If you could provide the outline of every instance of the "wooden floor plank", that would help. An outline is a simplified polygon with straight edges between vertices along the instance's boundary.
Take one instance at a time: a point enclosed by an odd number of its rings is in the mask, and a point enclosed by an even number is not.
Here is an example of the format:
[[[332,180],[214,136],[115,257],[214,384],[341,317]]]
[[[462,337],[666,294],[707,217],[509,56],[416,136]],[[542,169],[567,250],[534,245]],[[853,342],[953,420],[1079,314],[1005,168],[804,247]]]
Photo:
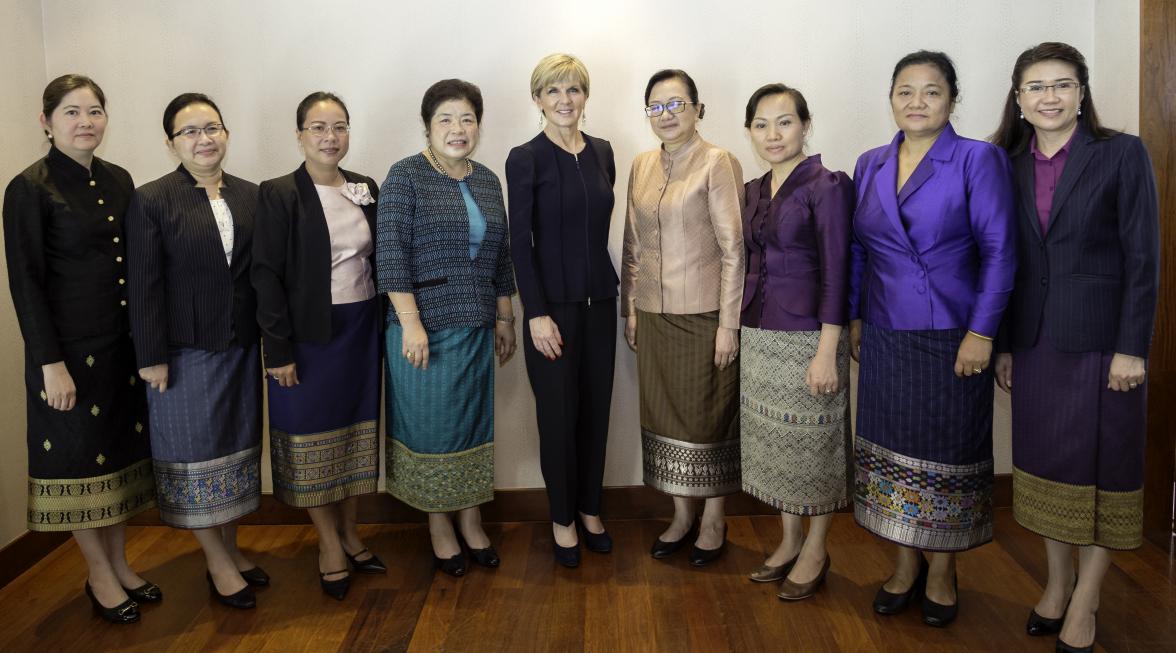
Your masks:
[[[754,584],[745,577],[779,544],[780,520],[772,516],[731,517],[726,555],[709,568],[690,568],[685,550],[664,561],[651,560],[647,550],[667,524],[652,520],[607,522],[615,552],[605,555],[583,551],[580,569],[564,569],[553,561],[549,523],[488,524],[487,529],[504,562],[498,570],[473,567],[459,580],[434,572],[425,524],[364,525],[364,541],[390,566],[387,575],[355,575],[348,599],[340,603],[321,594],[317,578],[317,539],[310,525],[241,527],[240,544],[273,578],[273,586],[258,591],[258,610],[239,612],[210,602],[201,551],[190,534],[162,527],[129,528],[128,557],[143,576],[163,586],[166,598],[160,606],[144,606],[142,623],[128,627],[112,627],[94,617],[81,591],[87,571],[73,541],[52,552],[0,592],[0,651],[268,652],[371,651],[667,651],[957,651],[1044,652],[1052,650],[1053,639],[1026,637],[1023,624],[1046,579],[1042,539],[1018,527],[1004,509],[997,511],[996,542],[959,556],[961,616],[949,629],[935,629],[922,625],[917,607],[893,618],[874,615],[869,604],[893,565],[894,547],[857,528],[849,514],[836,514],[830,536],[831,571],[825,587],[815,598],[794,604],[777,600],[775,584]],[[1098,615],[1098,651],[1131,652],[1176,651],[1176,565],[1169,553],[1149,544],[1137,551],[1114,554]]]

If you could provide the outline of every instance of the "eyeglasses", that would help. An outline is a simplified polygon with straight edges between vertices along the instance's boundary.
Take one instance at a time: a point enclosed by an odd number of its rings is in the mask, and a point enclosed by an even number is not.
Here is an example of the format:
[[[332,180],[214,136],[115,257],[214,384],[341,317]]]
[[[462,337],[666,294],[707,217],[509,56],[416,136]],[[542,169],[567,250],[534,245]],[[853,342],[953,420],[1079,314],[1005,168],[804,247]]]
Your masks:
[[[1029,83],[1019,88],[1019,94],[1031,96],[1040,96],[1045,94],[1048,89],[1054,89],[1055,94],[1060,95],[1069,94],[1082,86],[1077,81],[1061,81],[1054,84]]]
[[[319,138],[323,137],[332,131],[336,136],[340,137],[349,133],[350,128],[348,124],[340,122],[333,125],[329,125],[325,123],[316,122],[300,129],[300,131],[306,131]]]
[[[679,100],[673,100],[666,103],[654,103],[644,108],[645,114],[649,117],[656,117],[662,115],[663,112],[667,111],[671,114],[680,114],[685,110],[687,105],[694,104],[694,102]]]
[[[211,123],[202,128],[198,127],[186,127],[172,134],[173,139],[180,136],[188,138],[198,138],[201,132],[211,138],[215,137],[223,132],[227,131],[222,123]]]

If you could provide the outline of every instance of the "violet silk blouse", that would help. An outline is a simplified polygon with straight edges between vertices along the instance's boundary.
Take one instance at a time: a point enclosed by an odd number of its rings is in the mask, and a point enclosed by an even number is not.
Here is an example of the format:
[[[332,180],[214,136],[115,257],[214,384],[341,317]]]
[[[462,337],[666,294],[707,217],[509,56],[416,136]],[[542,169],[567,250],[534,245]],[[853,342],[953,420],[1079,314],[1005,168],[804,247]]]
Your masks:
[[[849,317],[892,330],[934,330],[965,328],[987,337],[995,336],[1013,286],[1016,262],[1014,233],[1015,201],[1011,165],[1005,153],[994,145],[958,136],[949,122],[901,190],[897,192],[898,150],[904,136],[900,131],[890,143],[860,155],[854,172],[857,200],[851,247]]]
[[[854,200],[854,184],[844,172],[833,172],[824,167],[819,154],[810,156],[798,164],[773,196],[771,192],[772,172],[747,183],[743,225],[747,256],[747,267],[741,321],[743,326],[782,331],[816,331],[824,324],[845,325],[847,316],[848,260],[851,218]]]

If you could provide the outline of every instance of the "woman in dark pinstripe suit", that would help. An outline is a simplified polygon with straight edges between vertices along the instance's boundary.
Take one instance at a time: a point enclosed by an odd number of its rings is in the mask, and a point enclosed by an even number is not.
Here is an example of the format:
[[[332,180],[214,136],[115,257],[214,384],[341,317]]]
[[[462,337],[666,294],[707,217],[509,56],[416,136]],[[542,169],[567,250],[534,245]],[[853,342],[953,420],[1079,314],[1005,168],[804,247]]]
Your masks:
[[[206,555],[210,590],[216,600],[236,608],[254,608],[255,600],[250,585],[267,585],[270,578],[236,548],[236,519],[258,508],[260,495],[260,367],[255,295],[249,279],[251,242],[258,186],[225,173],[221,166],[228,146],[228,132],[217,106],[204,94],[188,93],[175,98],[165,110],[163,124],[170,149],[181,165],[173,172],[136,190],[128,216],[131,324],[140,376],[147,382],[152,452],[161,519],[170,525],[193,530]]]
[[[1139,138],[1101,127],[1088,84],[1088,68],[1081,53],[1065,43],[1043,43],[1023,52],[1015,63],[1001,127],[993,139],[1013,157],[1018,199],[1018,275],[1002,329],[996,364],[997,383],[1012,395],[1014,516],[1021,525],[1044,536],[1050,573],[1044,594],[1030,614],[1026,629],[1031,636],[1058,633],[1058,651],[1092,651],[1101,581],[1110,564],[1110,550],[1134,549],[1141,545],[1146,407],[1146,364],[1156,310],[1159,254],[1157,189],[1147,152]],[[1079,563],[1076,575],[1072,558],[1077,546]]]

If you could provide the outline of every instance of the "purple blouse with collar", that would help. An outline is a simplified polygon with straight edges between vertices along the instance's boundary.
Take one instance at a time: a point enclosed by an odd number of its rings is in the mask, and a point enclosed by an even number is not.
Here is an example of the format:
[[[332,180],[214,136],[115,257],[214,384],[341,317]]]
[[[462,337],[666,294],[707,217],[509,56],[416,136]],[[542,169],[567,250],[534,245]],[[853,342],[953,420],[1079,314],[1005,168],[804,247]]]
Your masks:
[[[850,225],[853,208],[853,183],[845,173],[828,171],[822,164],[820,155],[813,155],[800,162],[772,197],[771,190],[772,172],[746,183],[743,231],[747,254],[747,267],[741,316],[742,326],[785,331],[816,331],[823,323],[844,325],[847,320],[847,295]]]
[[[937,330],[963,327],[985,336],[995,336],[1013,286],[1016,263],[1014,228],[1016,214],[1011,165],[1005,153],[994,145],[958,136],[949,122],[899,193],[897,189],[898,149],[904,136],[900,131],[889,145],[870,150],[858,158],[854,176],[857,200],[853,226],[849,305],[850,319],[861,318],[877,326],[895,330]]]
[[[1035,206],[1042,235],[1048,232],[1049,220],[1056,188],[1061,177],[1069,154],[1071,144],[1078,130],[1076,129],[1064,146],[1051,157],[1046,157],[1037,147],[1036,133],[1030,139],[1030,151],[1034,161],[1034,178]]]

